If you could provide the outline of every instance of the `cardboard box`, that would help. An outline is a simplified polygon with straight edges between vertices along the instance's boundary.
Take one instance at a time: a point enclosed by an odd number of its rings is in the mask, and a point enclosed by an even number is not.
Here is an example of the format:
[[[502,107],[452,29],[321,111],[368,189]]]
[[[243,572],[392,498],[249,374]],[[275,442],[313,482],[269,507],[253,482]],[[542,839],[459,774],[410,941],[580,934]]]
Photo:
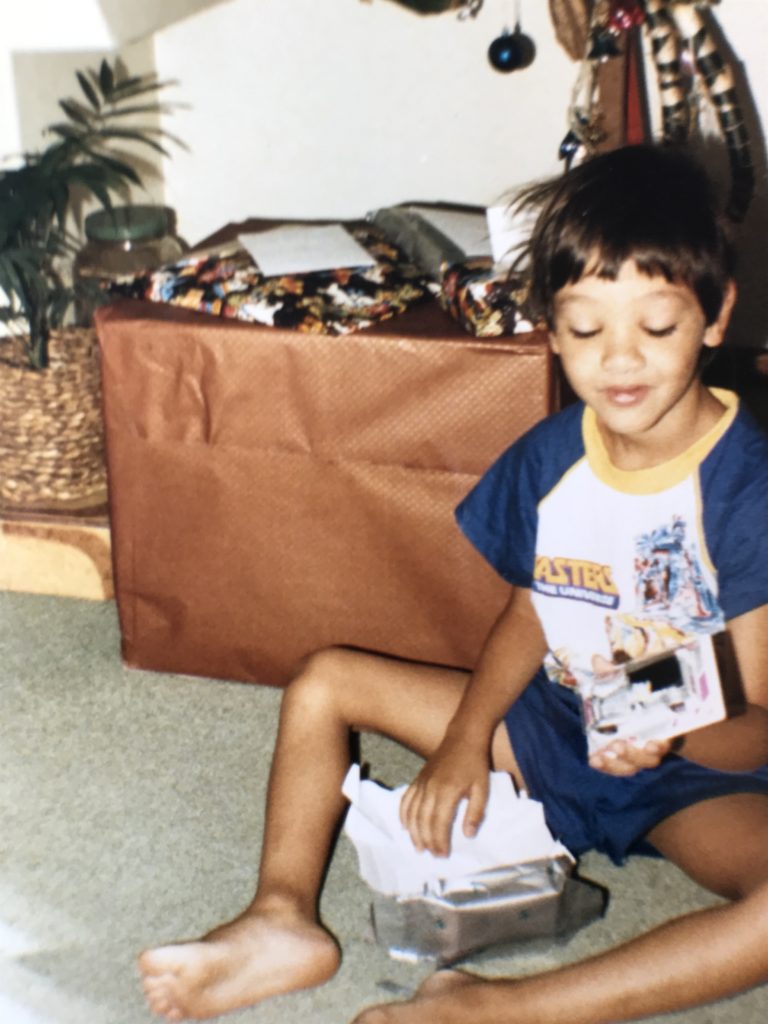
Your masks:
[[[101,310],[96,320],[101,349],[114,566],[124,662],[137,667],[272,684],[285,684],[301,657],[325,645],[346,644],[420,660],[470,668],[508,590],[462,537],[452,518],[454,507],[493,460],[515,438],[554,408],[556,387],[551,356],[543,334],[487,340],[471,339],[432,301],[366,331],[335,337],[226,321],[160,304],[124,301]]]

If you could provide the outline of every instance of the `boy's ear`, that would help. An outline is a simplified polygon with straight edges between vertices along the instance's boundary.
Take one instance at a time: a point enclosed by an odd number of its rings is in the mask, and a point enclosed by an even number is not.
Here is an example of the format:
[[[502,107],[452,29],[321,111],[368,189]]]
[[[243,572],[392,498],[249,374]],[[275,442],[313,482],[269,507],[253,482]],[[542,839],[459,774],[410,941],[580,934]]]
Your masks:
[[[705,346],[713,348],[722,344],[725,334],[737,297],[736,283],[732,280],[727,284],[720,312],[715,322],[707,327],[704,334],[703,342]]]

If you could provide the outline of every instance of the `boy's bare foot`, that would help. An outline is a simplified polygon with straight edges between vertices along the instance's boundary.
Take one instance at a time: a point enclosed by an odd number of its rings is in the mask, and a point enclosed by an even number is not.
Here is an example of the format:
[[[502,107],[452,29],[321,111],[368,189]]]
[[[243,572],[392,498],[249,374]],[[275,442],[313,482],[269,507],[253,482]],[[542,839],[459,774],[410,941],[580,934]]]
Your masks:
[[[144,952],[139,959],[145,995],[152,1011],[172,1022],[188,1019],[204,1019],[253,1004],[267,997],[321,984],[335,974],[340,962],[339,950],[333,938],[320,926],[293,914],[249,911],[229,924],[221,926],[198,941],[161,947]]]
[[[444,994],[477,980],[476,977],[460,969],[451,969],[443,968],[428,976],[420,985],[413,996],[415,1000],[422,998],[428,998],[438,994]]]
[[[461,970],[442,969],[428,977],[419,987],[411,999],[404,1002],[383,1004],[365,1009],[351,1024],[423,1024],[424,1020],[457,1021],[473,1020],[473,1006],[468,1010],[458,1003],[451,1000],[451,996],[472,985],[482,984],[482,980]]]

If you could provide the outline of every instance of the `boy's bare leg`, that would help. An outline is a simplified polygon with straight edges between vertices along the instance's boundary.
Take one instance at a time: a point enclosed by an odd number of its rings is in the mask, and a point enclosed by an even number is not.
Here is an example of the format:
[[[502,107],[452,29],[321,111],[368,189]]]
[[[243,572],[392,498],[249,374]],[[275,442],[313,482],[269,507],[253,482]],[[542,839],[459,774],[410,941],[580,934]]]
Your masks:
[[[355,1024],[458,1024],[605,1024],[632,1020],[712,1002],[768,981],[768,798],[756,794],[718,798],[687,808],[663,822],[648,836],[657,848],[700,883],[733,902],[677,918],[630,942],[588,960],[527,978],[483,980],[461,972],[440,973],[425,983],[410,1002],[370,1007],[355,1019]]]
[[[336,648],[311,657],[284,694],[270,779],[258,885],[255,899],[240,917],[194,942],[166,946],[144,953],[139,961],[149,1006],[170,1021],[205,1018],[256,1002],[274,994],[320,984],[334,974],[339,964],[339,952],[333,937],[320,926],[317,913],[319,891],[335,830],[345,804],[339,788],[349,765],[350,729],[388,734],[425,757],[437,747],[461,697],[468,677],[465,673],[403,662]],[[516,772],[506,732],[499,729],[493,746],[497,767]]]

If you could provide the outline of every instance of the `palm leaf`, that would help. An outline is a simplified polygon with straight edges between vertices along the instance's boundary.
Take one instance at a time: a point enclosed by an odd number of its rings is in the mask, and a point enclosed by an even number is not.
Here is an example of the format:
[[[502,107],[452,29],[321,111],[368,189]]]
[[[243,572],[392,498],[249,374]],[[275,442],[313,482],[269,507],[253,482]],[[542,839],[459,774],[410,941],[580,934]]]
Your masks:
[[[132,129],[104,128],[100,129],[97,134],[99,138],[105,139],[116,138],[138,142],[149,147],[166,156],[170,156],[169,152],[155,139],[148,137],[148,131],[143,125],[141,128]]]
[[[87,75],[80,71],[76,71],[76,76],[82,90],[95,112],[99,113],[101,105],[98,98],[97,93]]]
[[[59,101],[59,105],[68,117],[73,121],[88,128],[90,126],[93,116],[90,111],[76,101],[71,99],[63,99]]]
[[[94,161],[104,165],[114,171],[119,177],[127,180],[136,185],[141,186],[142,182],[141,178],[137,171],[128,163],[113,156],[90,149],[85,150]]]
[[[82,130],[76,126],[66,122],[62,122],[51,125],[47,127],[46,131],[60,136],[65,139],[76,139],[82,137]]]
[[[146,113],[153,114],[167,114],[172,112],[175,107],[169,104],[152,103],[150,104],[136,105],[124,107],[112,107],[106,114],[109,118],[129,116]]]
[[[48,329],[61,323],[75,292],[61,281],[60,271],[81,241],[69,234],[66,226],[74,196],[84,193],[95,198],[102,207],[111,210],[115,197],[132,185],[142,185],[138,169],[146,159],[125,151],[131,143],[170,156],[164,142],[183,143],[156,124],[134,124],[128,119],[171,114],[176,105],[158,101],[157,93],[173,82],[159,81],[154,74],[129,75],[121,60],[104,60],[97,67],[76,72],[79,95],[62,99],[59,104],[66,120],[52,123],[47,130],[52,140],[38,153],[25,154],[24,165],[12,171],[0,171],[0,286],[13,297],[14,306],[0,311],[0,318],[22,318],[28,326],[31,365],[45,366]]]
[[[177,80],[159,80],[152,76],[130,79],[118,84],[113,88],[112,97],[113,102],[120,102],[163,89],[178,84]]]
[[[113,71],[106,59],[101,62],[99,73],[99,85],[103,96],[106,100],[110,98],[114,89],[115,79]]]

